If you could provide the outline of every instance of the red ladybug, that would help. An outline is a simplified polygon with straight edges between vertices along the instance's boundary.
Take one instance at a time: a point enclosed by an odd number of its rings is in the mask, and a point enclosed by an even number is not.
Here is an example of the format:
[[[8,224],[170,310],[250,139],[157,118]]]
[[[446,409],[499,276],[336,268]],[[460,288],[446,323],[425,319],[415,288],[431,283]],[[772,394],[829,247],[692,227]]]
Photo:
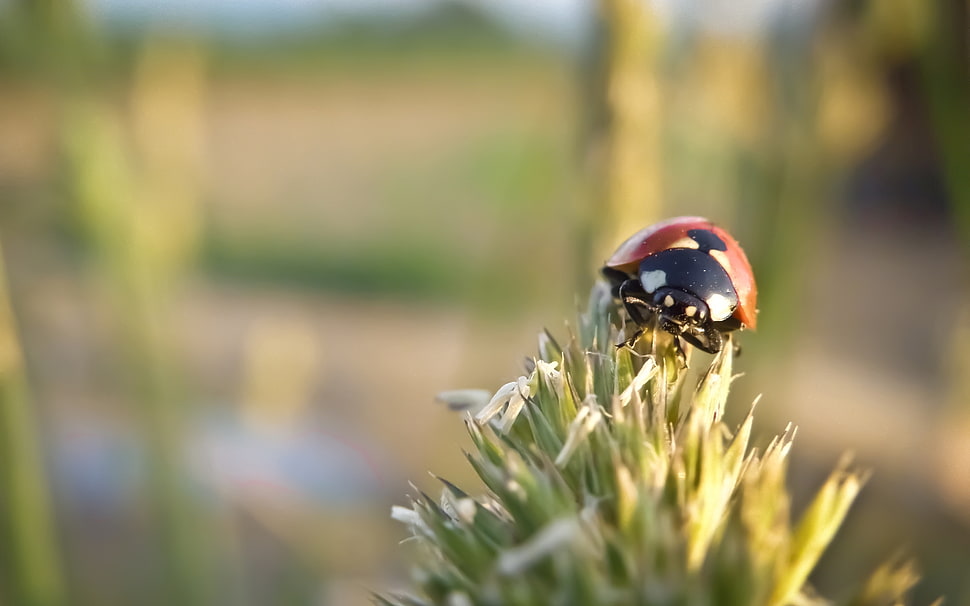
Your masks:
[[[752,270],[743,250],[731,235],[705,218],[688,216],[673,218],[642,229],[622,244],[604,266],[602,272],[612,285],[614,295],[623,305],[632,320],[640,327],[650,326],[655,321],[662,330],[681,337],[707,353],[718,353],[723,347],[724,333],[745,327],[755,329],[757,315],[756,302],[757,290]]]

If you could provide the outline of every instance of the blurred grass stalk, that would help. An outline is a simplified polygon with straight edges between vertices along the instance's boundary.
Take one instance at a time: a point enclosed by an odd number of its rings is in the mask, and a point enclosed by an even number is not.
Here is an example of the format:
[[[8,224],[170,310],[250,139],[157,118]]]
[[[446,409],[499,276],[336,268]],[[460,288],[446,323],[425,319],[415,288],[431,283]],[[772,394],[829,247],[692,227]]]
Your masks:
[[[970,121],[967,114],[970,107],[970,75],[967,70],[970,60],[966,46],[970,29],[970,2],[938,2],[922,3],[915,0],[896,0],[908,6],[907,15],[911,19],[898,19],[906,23],[902,27],[910,29],[909,43],[916,45],[929,105],[929,111],[940,154],[944,177],[950,196],[954,215],[966,253],[970,256]],[[880,14],[878,3],[872,3],[872,13]],[[959,35],[958,28],[962,28],[963,36]]]
[[[657,68],[663,41],[662,30],[656,16],[647,4],[636,0],[598,0],[599,35],[593,50],[594,57],[586,78],[586,86],[591,92],[587,102],[587,142],[588,162],[584,196],[580,200],[573,231],[577,245],[575,282],[580,292],[590,286],[590,267],[608,255],[612,248],[635,228],[659,220],[663,212],[663,183],[661,170],[662,86]]]
[[[608,222],[598,233],[595,252],[600,256],[608,254],[616,244],[628,235],[631,226],[647,225],[660,219],[662,210],[661,139],[662,112],[661,91],[657,66],[662,45],[662,32],[656,16],[647,4],[639,0],[599,0],[605,34],[605,84],[606,130],[604,134],[606,150],[601,181],[604,189],[603,206],[592,205],[594,212]]]
[[[970,121],[967,114],[970,107],[970,57],[966,50],[967,34],[970,29],[970,3],[965,0],[942,0],[938,2],[923,2],[919,0],[888,0],[868,3],[863,24],[869,50],[887,62],[903,60],[913,57],[918,65],[949,204],[965,258],[970,260]],[[939,438],[936,443],[938,465],[934,471],[944,499],[963,521],[970,521],[970,485],[967,472],[970,461],[970,381],[966,371],[970,366],[970,349],[966,345],[970,336],[970,305],[965,301],[949,323],[950,342],[944,357],[946,364],[946,406],[938,418]]]
[[[47,476],[41,450],[39,429],[36,423],[36,411],[31,407],[23,358],[7,284],[3,255],[0,249],[0,486],[4,486],[4,494],[0,495],[0,512],[3,516],[3,534],[7,539],[0,552],[9,566],[3,577],[12,585],[12,593],[6,597],[23,606],[51,606],[64,603],[63,575],[56,538],[57,534],[50,500]]]
[[[196,249],[202,221],[198,185],[202,130],[203,60],[201,49],[193,44],[148,39],[138,59],[131,94],[131,138],[109,104],[94,97],[77,96],[69,106],[65,128],[68,159],[72,167],[80,220],[97,252],[122,330],[127,362],[148,459],[150,504],[161,525],[156,534],[167,570],[160,601],[190,605],[211,603],[208,584],[213,581],[213,561],[208,552],[207,524],[192,497],[184,463],[185,399],[178,386],[180,376],[167,314],[181,278]]]

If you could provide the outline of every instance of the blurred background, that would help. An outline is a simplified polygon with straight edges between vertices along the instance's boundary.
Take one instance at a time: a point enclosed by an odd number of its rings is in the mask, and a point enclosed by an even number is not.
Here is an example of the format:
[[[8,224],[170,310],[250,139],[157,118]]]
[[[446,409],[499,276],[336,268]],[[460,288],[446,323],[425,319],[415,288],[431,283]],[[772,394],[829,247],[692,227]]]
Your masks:
[[[925,578],[915,591],[918,604],[946,594],[948,604],[970,604],[970,83],[967,58],[968,4],[961,0],[733,0],[480,0],[168,0],[0,0],[0,603],[13,606],[159,604],[367,604],[370,592],[402,587],[407,574],[406,530],[389,519],[390,507],[418,489],[438,491],[428,469],[463,486],[475,486],[460,450],[466,444],[461,419],[433,399],[441,389],[496,388],[520,374],[542,327],[563,338],[603,259],[633,231],[669,215],[704,214],[722,223],[744,244],[760,282],[759,331],[745,334],[733,410],[739,418],[758,392],[761,445],[791,421],[800,427],[794,455],[796,505],[805,499],[847,449],[874,474],[813,583],[837,598],[895,549],[918,559]]]

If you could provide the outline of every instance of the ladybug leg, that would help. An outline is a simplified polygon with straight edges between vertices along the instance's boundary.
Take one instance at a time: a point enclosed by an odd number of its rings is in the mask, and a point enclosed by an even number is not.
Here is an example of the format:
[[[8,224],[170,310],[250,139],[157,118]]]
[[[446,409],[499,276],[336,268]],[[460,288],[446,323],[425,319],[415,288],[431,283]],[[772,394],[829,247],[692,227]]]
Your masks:
[[[648,324],[650,316],[654,313],[652,304],[648,302],[648,296],[644,291],[642,286],[638,279],[628,279],[618,286],[618,296],[631,319],[638,327],[642,327]]]
[[[693,327],[681,335],[684,339],[696,347],[708,353],[715,354],[719,352],[723,347],[724,339],[720,331],[708,324],[699,326]]]
[[[617,288],[618,296],[631,320],[637,327],[635,333],[616,347],[632,347],[644,332],[643,327],[647,325],[654,312],[651,304],[647,302],[647,296],[638,280],[632,279],[626,279]]]
[[[638,328],[630,337],[626,339],[619,343],[615,344],[615,348],[618,349],[624,348],[624,347],[632,349],[644,332],[642,328]]]
[[[744,327],[737,318],[731,317],[725,320],[713,323],[713,330],[720,332],[726,342],[730,344],[733,348],[733,353],[735,357],[740,356],[742,349],[739,340],[732,338],[733,331],[739,330]]]
[[[689,367],[686,351],[684,349],[682,340],[679,336],[675,336],[673,339],[675,355],[681,369],[684,370],[688,369]]]

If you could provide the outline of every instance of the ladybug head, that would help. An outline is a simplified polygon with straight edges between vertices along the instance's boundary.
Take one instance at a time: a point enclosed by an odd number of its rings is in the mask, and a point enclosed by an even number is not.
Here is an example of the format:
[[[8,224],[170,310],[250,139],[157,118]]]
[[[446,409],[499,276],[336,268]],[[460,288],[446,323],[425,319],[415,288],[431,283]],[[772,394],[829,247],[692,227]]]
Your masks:
[[[651,306],[658,319],[659,329],[684,339],[708,353],[716,353],[722,349],[723,338],[717,326],[722,326],[724,322],[716,324],[712,322],[710,305],[695,295],[680,289],[668,287],[661,287],[654,293]],[[732,326],[726,329],[736,328]]]
[[[710,313],[708,305],[701,299],[683,290],[669,287],[661,287],[654,292],[652,303],[661,321],[661,329],[676,334],[687,332],[693,332],[692,327],[702,327],[708,324],[710,320]]]

